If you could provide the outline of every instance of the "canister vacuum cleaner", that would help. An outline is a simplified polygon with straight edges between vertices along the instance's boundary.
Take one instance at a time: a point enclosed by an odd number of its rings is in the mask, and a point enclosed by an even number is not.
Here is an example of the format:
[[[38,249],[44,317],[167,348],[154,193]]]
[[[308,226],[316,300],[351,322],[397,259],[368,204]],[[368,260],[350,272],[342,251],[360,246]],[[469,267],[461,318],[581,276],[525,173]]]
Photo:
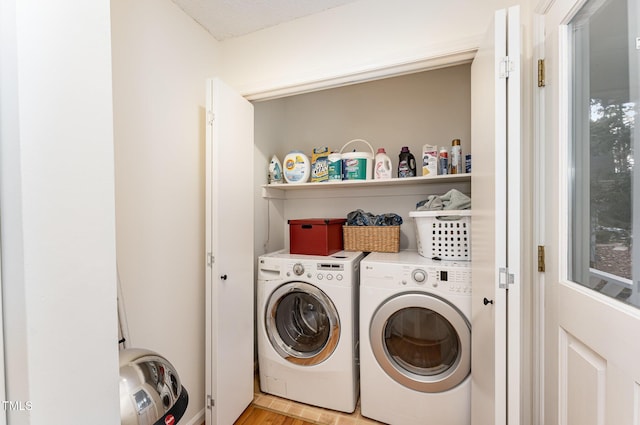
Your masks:
[[[125,349],[120,351],[120,401],[121,425],[176,425],[186,411],[188,403],[188,393],[182,385],[175,369],[168,360],[154,352],[142,349]]]
[[[186,411],[188,404],[188,393],[181,382],[174,366],[166,359],[157,353],[147,349],[128,348],[127,340],[128,334],[124,305],[121,294],[120,280],[118,275],[118,310],[120,346],[119,357],[119,363],[120,379],[119,384],[121,425],[174,425],[178,423]]]

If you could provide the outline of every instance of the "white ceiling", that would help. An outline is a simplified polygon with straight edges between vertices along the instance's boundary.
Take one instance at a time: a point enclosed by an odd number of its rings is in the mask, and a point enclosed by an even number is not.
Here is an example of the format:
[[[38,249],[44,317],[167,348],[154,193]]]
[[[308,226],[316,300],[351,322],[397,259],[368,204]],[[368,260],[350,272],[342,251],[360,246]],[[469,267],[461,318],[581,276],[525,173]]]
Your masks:
[[[325,10],[353,2],[358,0],[172,0],[187,14],[206,29],[219,41],[247,34],[252,32],[306,16],[321,12]]]

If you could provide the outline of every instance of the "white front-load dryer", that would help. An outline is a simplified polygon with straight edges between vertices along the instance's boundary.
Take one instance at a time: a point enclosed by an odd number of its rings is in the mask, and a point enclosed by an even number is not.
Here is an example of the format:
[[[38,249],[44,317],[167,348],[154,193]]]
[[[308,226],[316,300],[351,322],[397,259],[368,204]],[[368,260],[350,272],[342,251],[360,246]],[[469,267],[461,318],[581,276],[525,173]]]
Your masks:
[[[354,412],[359,392],[359,374],[357,354],[358,332],[358,312],[357,308],[359,273],[359,264],[363,256],[361,252],[339,252],[329,256],[314,256],[290,254],[284,250],[258,257],[257,310],[258,324],[257,335],[260,387],[263,392],[312,405],[345,412]]]
[[[423,423],[443,425],[470,425],[471,347],[471,270],[469,262],[438,261],[425,258],[413,251],[401,251],[397,253],[372,253],[361,262],[360,301],[360,355],[361,411],[363,416],[393,425],[411,425]]]

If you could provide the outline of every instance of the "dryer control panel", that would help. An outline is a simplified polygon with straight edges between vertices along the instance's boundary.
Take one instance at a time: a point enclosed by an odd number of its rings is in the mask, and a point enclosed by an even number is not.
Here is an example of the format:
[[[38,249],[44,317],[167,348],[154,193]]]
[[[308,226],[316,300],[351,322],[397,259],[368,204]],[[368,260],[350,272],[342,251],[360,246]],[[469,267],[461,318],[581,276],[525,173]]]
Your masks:
[[[449,292],[464,293],[471,293],[471,271],[464,269],[436,269],[435,282],[430,283],[435,287],[437,286],[448,290]]]
[[[361,285],[380,287],[401,287],[427,290],[432,292],[453,293],[462,295],[471,294],[471,269],[469,265],[459,265],[455,263],[448,265],[427,265],[389,264],[366,264],[362,266]]]

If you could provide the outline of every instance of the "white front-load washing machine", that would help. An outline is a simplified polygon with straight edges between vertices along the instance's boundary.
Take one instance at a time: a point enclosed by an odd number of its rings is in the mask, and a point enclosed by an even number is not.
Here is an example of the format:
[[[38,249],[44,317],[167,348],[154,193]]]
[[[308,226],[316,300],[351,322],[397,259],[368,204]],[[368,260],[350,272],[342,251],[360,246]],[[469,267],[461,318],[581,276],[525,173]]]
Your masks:
[[[364,253],[342,251],[329,256],[316,256],[289,254],[286,250],[260,256],[258,262],[257,307],[258,326],[257,335],[260,387],[263,392],[312,405],[347,412],[354,412],[359,392],[359,371],[357,362],[358,322],[357,302],[358,298],[359,265]]]
[[[471,351],[471,268],[469,262],[439,261],[425,258],[413,251],[401,251],[397,253],[372,253],[361,262],[360,301],[360,355],[361,411],[363,416],[393,425],[412,425],[422,423],[445,425],[470,425]]]

